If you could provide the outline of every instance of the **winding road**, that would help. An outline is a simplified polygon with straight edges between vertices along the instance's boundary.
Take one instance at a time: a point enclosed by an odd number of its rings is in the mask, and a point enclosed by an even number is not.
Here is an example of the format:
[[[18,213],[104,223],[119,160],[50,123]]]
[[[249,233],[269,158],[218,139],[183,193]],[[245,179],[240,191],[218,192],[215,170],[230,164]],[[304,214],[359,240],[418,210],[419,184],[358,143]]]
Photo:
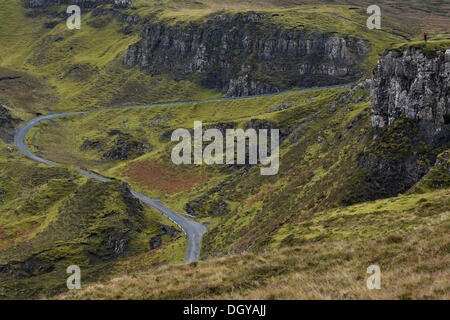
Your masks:
[[[205,100],[185,101],[142,105],[106,107],[84,112],[75,112],[45,115],[34,119],[21,126],[16,130],[14,138],[14,143],[20,152],[29,158],[38,162],[54,166],[60,165],[55,162],[41,158],[32,153],[27,147],[25,143],[26,136],[31,129],[41,122],[53,119],[99,111],[119,109],[140,108],[148,108],[162,106],[169,106],[205,102],[211,102],[235,100],[240,100],[266,96],[285,95],[290,93],[310,91],[320,89],[349,86],[349,83],[344,85],[335,85],[311,88],[287,91],[277,93],[238,97],[221,98]],[[197,261],[200,253],[201,240],[207,229],[204,225],[187,218],[171,210],[163,205],[159,199],[151,199],[131,189],[132,195],[146,204],[156,209],[182,229],[188,240],[188,247],[185,260],[186,263]],[[105,183],[110,181],[109,179],[88,171],[79,168],[75,170],[85,176]]]
[[[146,204],[160,211],[165,217],[169,219],[181,228],[186,235],[188,242],[188,247],[185,260],[186,263],[197,261],[199,256],[201,240],[203,235],[206,231],[206,227],[204,225],[191,220],[169,209],[162,204],[159,199],[151,199],[133,190],[131,190],[132,195]],[[41,158],[32,153],[27,147],[25,143],[25,138],[29,131],[40,122],[73,115],[83,114],[87,112],[73,112],[69,113],[53,114],[39,117],[32,120],[17,129],[14,138],[14,144],[23,154],[33,160],[49,165],[58,166],[59,164],[55,162]],[[94,173],[78,168],[76,171],[88,177],[105,183],[110,181],[110,180]]]

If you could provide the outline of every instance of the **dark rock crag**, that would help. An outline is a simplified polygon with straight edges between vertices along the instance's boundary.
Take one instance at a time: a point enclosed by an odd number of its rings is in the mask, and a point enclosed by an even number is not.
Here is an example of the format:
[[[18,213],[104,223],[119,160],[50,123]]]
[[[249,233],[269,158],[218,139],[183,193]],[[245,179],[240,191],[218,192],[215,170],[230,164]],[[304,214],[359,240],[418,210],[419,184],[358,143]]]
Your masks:
[[[392,125],[403,116],[416,122],[422,133],[422,137],[428,144],[439,145],[447,143],[450,138],[450,111],[449,107],[450,101],[449,91],[450,75],[450,49],[446,51],[438,51],[429,58],[421,49],[411,47],[401,52],[394,50],[388,52],[385,56],[381,58],[374,73],[371,92],[372,106],[372,124],[377,133]]]
[[[17,256],[15,260],[0,264],[0,282],[6,277],[13,279],[22,279],[39,276],[56,270],[61,267],[59,263],[61,259],[68,260],[64,264],[65,268],[74,259],[81,259],[76,255],[80,253],[83,261],[89,260],[89,265],[96,265],[115,260],[128,254],[130,247],[130,243],[134,237],[141,232],[144,224],[144,208],[140,201],[133,197],[127,184],[110,183],[109,186],[90,180],[75,192],[71,199],[66,200],[66,205],[59,210],[59,216],[52,224],[33,239],[22,242],[16,246],[5,250],[0,255],[0,261],[4,261],[6,257],[12,255]],[[100,215],[94,210],[86,208],[92,200],[114,194],[118,192],[126,209],[120,212],[115,210]],[[68,254],[61,258],[58,254],[64,247]],[[100,209],[106,208],[106,203],[101,202],[96,204]],[[81,221],[90,221],[92,225],[88,229]],[[68,222],[73,227],[65,231]],[[44,242],[50,238],[56,241]],[[56,230],[64,230],[64,232],[58,232]],[[92,227],[97,224],[97,228]],[[88,242],[88,238],[92,243]]]
[[[102,159],[110,161],[119,160],[126,160],[133,159],[151,151],[151,147],[134,139],[131,135],[123,133],[118,130],[112,130],[108,132],[108,138],[93,140],[86,139],[80,147],[80,151],[96,150],[102,152]]]
[[[7,144],[8,143],[12,142],[14,136],[14,132],[15,128],[20,121],[20,120],[13,117],[9,111],[9,110],[0,105],[0,139],[4,140]]]
[[[149,242],[150,249],[152,250],[160,248],[163,244],[163,240],[162,235],[167,235],[171,238],[177,238],[181,233],[181,231],[174,227],[158,223],[161,233],[160,235],[157,235],[151,238]]]
[[[408,191],[418,182],[439,162],[438,155],[450,148],[450,115],[449,110],[450,50],[445,51],[425,52],[421,49],[411,47],[400,52],[396,50],[388,51],[380,60],[375,70],[371,84],[371,120],[374,131],[374,140],[366,152],[361,153],[357,161],[358,182],[353,186],[351,201],[344,201],[344,205],[394,196]],[[438,181],[448,181],[448,174],[442,169]]]

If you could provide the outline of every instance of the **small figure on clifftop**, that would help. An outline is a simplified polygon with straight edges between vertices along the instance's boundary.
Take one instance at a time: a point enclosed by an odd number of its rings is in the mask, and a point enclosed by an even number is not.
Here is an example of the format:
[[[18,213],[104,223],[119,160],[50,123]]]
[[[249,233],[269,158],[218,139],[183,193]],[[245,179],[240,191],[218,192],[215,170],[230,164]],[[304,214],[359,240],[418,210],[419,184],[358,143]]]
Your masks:
[[[424,32],[424,41],[427,42],[427,34],[428,33]]]

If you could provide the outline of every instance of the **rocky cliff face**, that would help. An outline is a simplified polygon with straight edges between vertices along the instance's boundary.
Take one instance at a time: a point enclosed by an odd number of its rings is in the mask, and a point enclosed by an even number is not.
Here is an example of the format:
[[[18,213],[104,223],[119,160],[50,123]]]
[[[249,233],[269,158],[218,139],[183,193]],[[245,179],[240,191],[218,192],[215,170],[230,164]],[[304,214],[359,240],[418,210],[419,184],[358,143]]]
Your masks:
[[[391,126],[403,116],[416,122],[422,132],[422,136],[429,145],[442,145],[450,140],[450,113],[449,104],[450,98],[449,94],[450,72],[450,49],[446,51],[439,51],[428,54],[417,48],[408,48],[401,52],[393,50],[388,52],[379,62],[374,74],[371,91],[372,103],[372,124],[378,133],[387,126]]]
[[[338,37],[332,34],[324,34],[312,33],[300,30],[285,29],[270,22],[266,14],[249,13],[211,15],[205,23],[191,23],[183,25],[167,25],[147,21],[141,35],[141,40],[128,48],[124,61],[125,66],[147,70],[152,75],[168,74],[177,79],[192,79],[209,88],[216,89],[230,96],[238,96],[277,92],[288,88],[349,82],[356,79],[360,72],[357,65],[368,52],[368,44],[364,39]]]
[[[371,118],[373,127],[375,131],[375,139],[369,147],[367,151],[359,155],[357,166],[359,177],[354,187],[358,202],[393,196],[407,191],[423,178],[437,162],[437,156],[450,147],[449,83],[450,79],[450,50],[444,50],[431,52],[416,48],[408,48],[400,52],[395,50],[387,52],[379,61],[371,83]],[[435,179],[439,185],[445,185],[450,178],[442,169]]]

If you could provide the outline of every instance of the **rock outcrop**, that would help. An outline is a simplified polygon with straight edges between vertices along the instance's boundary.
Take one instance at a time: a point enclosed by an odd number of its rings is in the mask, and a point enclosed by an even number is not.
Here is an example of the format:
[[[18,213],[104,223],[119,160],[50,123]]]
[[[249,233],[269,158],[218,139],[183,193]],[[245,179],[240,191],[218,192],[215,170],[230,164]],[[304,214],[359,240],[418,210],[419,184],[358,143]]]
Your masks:
[[[342,83],[355,80],[360,73],[357,64],[368,54],[368,42],[359,38],[339,37],[334,34],[320,34],[297,29],[287,29],[272,23],[266,14],[250,12],[234,14],[218,14],[210,16],[206,22],[193,22],[186,24],[168,25],[147,20],[141,34],[141,40],[128,48],[124,60],[125,66],[147,70],[152,75],[171,75],[175,80],[188,79],[196,81],[203,86],[223,92],[230,96],[242,96],[276,92],[290,88]]]
[[[160,248],[163,244],[163,240],[162,235],[167,235],[171,238],[177,238],[181,233],[181,231],[172,226],[165,225],[158,223],[161,232],[162,233],[153,237],[149,240],[149,245],[151,250]]]
[[[86,139],[80,147],[80,151],[97,150],[95,151],[103,152],[102,157],[103,160],[127,160],[136,158],[146,153],[151,151],[151,147],[139,141],[136,141],[130,134],[123,133],[119,130],[110,130],[105,138],[101,138],[92,140]]]
[[[449,83],[450,79],[450,50],[432,50],[410,47],[400,51],[396,50],[388,51],[379,61],[371,83],[371,115],[372,125],[375,131],[375,138],[367,150],[359,155],[356,165],[358,176],[352,188],[353,197],[351,201],[344,201],[343,204],[368,201],[393,196],[412,190],[418,190],[426,185],[431,188],[448,183],[449,177],[445,170],[446,162],[437,156],[450,147]],[[443,168],[430,173],[430,169],[439,165]],[[419,181],[423,182],[421,187],[411,189]]]
[[[7,143],[12,142],[15,128],[20,121],[19,119],[15,119],[11,114],[8,109],[7,109],[0,105],[0,139],[4,140]]]
[[[441,170],[445,173],[450,177],[450,151],[446,151],[440,155],[439,156],[436,162],[434,167]]]
[[[151,150],[152,149],[139,141],[135,141],[131,135],[121,133],[117,133],[115,139],[114,139],[112,147],[105,152],[102,156],[102,160],[126,160],[138,157],[142,155]]]
[[[420,129],[424,140],[430,145],[438,146],[447,143],[450,138],[450,111],[449,106],[450,98],[449,94],[450,72],[450,48],[446,51],[437,51],[430,54],[419,48],[410,47],[400,52],[395,50],[390,51],[381,58],[374,73],[371,92],[372,106],[372,122],[377,134],[388,126],[392,125],[403,116],[416,122]]]

